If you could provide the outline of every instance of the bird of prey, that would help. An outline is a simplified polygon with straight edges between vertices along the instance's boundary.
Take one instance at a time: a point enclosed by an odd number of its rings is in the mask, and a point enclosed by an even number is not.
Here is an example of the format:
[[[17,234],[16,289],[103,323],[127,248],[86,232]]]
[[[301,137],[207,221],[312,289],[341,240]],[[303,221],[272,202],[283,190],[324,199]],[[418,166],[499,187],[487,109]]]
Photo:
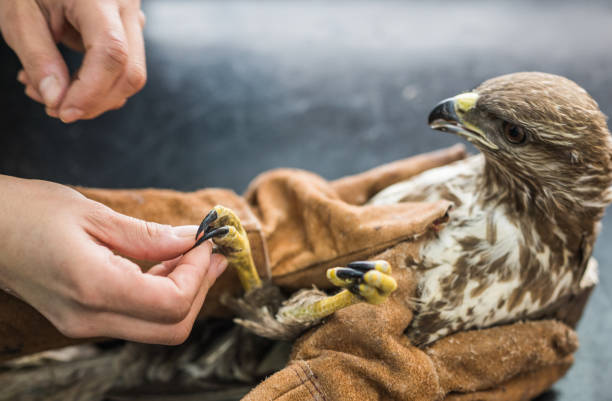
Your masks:
[[[475,89],[439,103],[428,117],[431,128],[463,136],[482,153],[447,166],[428,171],[410,180],[393,185],[378,193],[370,202],[375,204],[446,199],[455,203],[447,225],[420,249],[420,257],[413,264],[420,277],[415,302],[416,316],[406,334],[417,344],[426,344],[455,331],[509,322],[536,315],[562,297],[576,292],[589,264],[592,249],[605,207],[612,202],[612,143],[605,116],[585,90],[566,78],[544,73],[531,72],[506,75],[488,80]]]
[[[413,344],[423,346],[453,332],[537,317],[568,294],[577,293],[594,266],[588,262],[605,207],[612,202],[612,142],[605,118],[592,98],[576,84],[562,77],[539,73],[517,73],[488,80],[472,91],[455,96],[438,104],[429,116],[429,123],[435,129],[458,134],[473,143],[482,154],[442,167],[433,169],[384,189],[370,200],[370,204],[388,204],[400,202],[449,200],[454,205],[443,228],[439,226],[419,238],[420,250],[406,268],[413,269],[418,282],[417,291],[407,302],[414,304],[414,316],[406,334]],[[290,339],[335,311],[358,302],[383,303],[396,287],[389,264],[383,261],[354,262],[347,266],[329,269],[326,274],[332,283],[345,289],[332,295],[313,290],[302,290],[284,301],[278,288],[260,279],[254,265],[246,232],[233,211],[218,205],[205,218],[198,233],[195,247],[210,237],[237,272],[246,291],[242,299],[227,299],[228,305],[238,313],[240,325],[264,337]],[[226,399],[223,382],[235,388],[237,382],[255,382],[262,364],[250,362],[262,357],[261,349],[269,356],[265,365],[270,366],[283,351],[239,327],[218,322],[207,322],[190,344],[179,349],[153,349],[135,344],[95,359],[95,371],[85,359],[53,366],[61,377],[83,377],[94,399],[116,384],[120,387],[171,381],[206,390],[207,383],[214,383],[214,390],[206,393],[206,399]],[[48,394],[50,385],[47,376],[23,368],[28,380],[28,395],[41,388]],[[129,366],[128,374],[118,379],[115,366]],[[61,392],[66,393],[66,387],[62,381]]]
[[[587,270],[596,268],[589,260],[605,207],[612,202],[612,142],[605,118],[595,101],[578,84],[559,76],[534,72],[510,74],[488,80],[473,90],[443,101],[428,115],[431,128],[460,135],[475,145],[482,154],[442,167],[433,169],[382,190],[370,200],[370,204],[388,204],[400,202],[450,200],[454,206],[443,229],[432,232],[409,267],[416,271],[418,279],[417,293],[411,301],[416,315],[406,333],[415,345],[425,345],[453,332],[476,327],[480,328],[537,316],[562,298],[578,291]],[[196,244],[211,237],[238,271],[247,292],[245,301],[238,301],[233,305],[244,316],[240,322],[259,334],[275,338],[290,338],[340,308],[362,301],[381,304],[397,285],[390,275],[390,266],[382,261],[353,263],[346,267],[327,270],[331,283],[346,289],[333,296],[314,291],[301,292],[288,299],[275,314],[256,299],[275,299],[275,295],[259,296],[270,289],[257,277],[244,231],[232,212],[217,206],[202,223]]]

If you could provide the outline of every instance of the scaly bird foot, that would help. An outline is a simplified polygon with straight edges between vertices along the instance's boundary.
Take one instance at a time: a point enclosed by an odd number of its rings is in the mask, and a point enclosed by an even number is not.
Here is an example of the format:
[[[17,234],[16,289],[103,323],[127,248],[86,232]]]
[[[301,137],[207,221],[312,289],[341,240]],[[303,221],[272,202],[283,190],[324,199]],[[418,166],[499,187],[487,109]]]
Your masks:
[[[389,263],[383,260],[378,261],[358,261],[350,263],[345,267],[332,268],[327,270],[327,278],[336,286],[345,288],[359,298],[363,298],[366,302],[377,305],[385,301],[390,294],[397,288],[397,284],[395,280],[391,275],[391,267]]]
[[[239,219],[232,210],[223,206],[216,205],[203,220],[198,229],[196,236],[196,242],[194,248],[198,246],[206,240],[211,239],[217,246],[217,250],[227,258],[228,264],[236,268],[241,283],[246,292],[262,286],[261,280],[258,274],[253,261],[247,233],[244,229]]]
[[[303,299],[296,299],[294,303],[289,300],[287,304],[279,310],[277,317],[281,320],[301,322],[316,321],[330,315],[336,311],[363,301],[377,305],[385,301],[388,297],[397,287],[397,283],[391,275],[391,267],[387,261],[357,261],[349,264],[345,267],[332,268],[327,270],[327,277],[333,284],[344,289],[337,294],[319,299],[313,302],[309,302]]]

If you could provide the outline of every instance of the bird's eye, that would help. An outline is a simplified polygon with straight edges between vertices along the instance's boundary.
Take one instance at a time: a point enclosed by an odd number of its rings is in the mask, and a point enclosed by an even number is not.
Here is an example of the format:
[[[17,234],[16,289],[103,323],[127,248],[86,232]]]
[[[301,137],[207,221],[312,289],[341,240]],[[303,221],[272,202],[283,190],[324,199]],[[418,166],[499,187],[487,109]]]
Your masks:
[[[504,136],[507,141],[513,144],[521,144],[525,142],[527,138],[525,131],[523,128],[510,123],[505,122],[503,128]]]

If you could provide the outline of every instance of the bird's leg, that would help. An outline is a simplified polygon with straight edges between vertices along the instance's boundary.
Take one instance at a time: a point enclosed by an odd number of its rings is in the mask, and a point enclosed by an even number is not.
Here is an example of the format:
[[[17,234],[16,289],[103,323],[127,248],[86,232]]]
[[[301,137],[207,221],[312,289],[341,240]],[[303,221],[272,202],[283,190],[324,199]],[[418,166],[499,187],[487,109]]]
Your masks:
[[[194,248],[210,238],[217,245],[218,251],[227,258],[228,264],[236,268],[241,283],[246,292],[253,290],[262,286],[262,282],[256,270],[254,262],[252,258],[250,246],[247,234],[241,224],[239,219],[232,210],[223,206],[216,205],[208,214],[199,226],[196,236],[196,242]]]
[[[328,296],[311,303],[297,303],[289,304],[280,309],[278,315],[281,319],[290,319],[298,321],[316,321],[330,315],[336,311],[360,302],[366,302],[377,305],[385,301],[388,297],[397,287],[395,279],[391,277],[391,267],[387,261],[358,261],[350,263],[347,267],[335,267],[327,270],[327,278],[335,285],[345,289],[332,296]]]
[[[327,270],[327,278],[336,286],[344,289],[333,296],[327,296],[319,291],[306,291],[305,297],[299,297],[300,292],[285,302],[276,315],[276,321],[284,324],[301,326],[305,324],[309,326],[341,309],[360,302],[366,302],[377,305],[385,301],[388,297],[397,287],[397,283],[391,276],[391,268],[388,262],[382,261],[361,261],[353,262],[344,267],[335,267]],[[238,218],[231,209],[221,206],[215,206],[203,220],[196,235],[196,242],[194,248],[210,238],[217,246],[219,252],[226,256],[228,263],[236,268],[241,282],[246,292],[263,288],[262,282],[255,268],[247,235]]]

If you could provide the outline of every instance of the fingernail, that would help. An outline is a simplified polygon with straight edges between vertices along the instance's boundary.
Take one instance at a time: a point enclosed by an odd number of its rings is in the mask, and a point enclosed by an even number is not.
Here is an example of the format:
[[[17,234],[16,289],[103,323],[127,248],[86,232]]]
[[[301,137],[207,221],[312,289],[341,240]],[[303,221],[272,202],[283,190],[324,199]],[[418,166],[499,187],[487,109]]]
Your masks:
[[[51,117],[58,118],[58,113],[56,109],[52,109],[47,107],[46,110],[47,115],[49,115]]]
[[[198,226],[192,225],[184,225],[186,226],[181,226],[173,227],[172,230],[173,234],[178,237],[190,237],[195,239],[196,231],[197,233]]]
[[[60,119],[65,123],[70,123],[75,121],[79,119],[83,114],[83,113],[80,109],[74,108],[70,108],[60,112]]]
[[[26,82],[25,76],[25,72],[22,70],[20,70],[17,76],[17,80],[21,83],[25,85],[25,80]]]
[[[41,80],[39,87],[39,91],[41,94],[45,103],[48,107],[52,107],[57,106],[62,89],[56,76],[54,75],[49,75]]]

